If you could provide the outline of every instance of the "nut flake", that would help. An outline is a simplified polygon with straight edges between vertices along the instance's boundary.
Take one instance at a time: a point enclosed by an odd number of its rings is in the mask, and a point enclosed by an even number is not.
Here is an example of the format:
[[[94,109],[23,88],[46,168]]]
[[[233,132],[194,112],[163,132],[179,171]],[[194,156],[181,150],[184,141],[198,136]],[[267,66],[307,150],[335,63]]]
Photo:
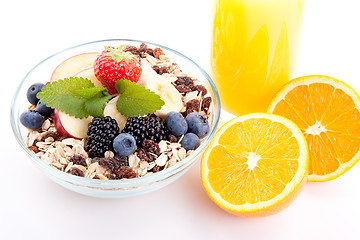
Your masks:
[[[159,166],[164,166],[166,163],[168,159],[167,155],[164,153],[162,153],[155,161],[155,163]]]
[[[159,145],[160,151],[161,153],[167,151],[168,150],[167,141],[163,140],[161,141],[160,141]]]
[[[69,162],[64,171],[65,172],[66,172],[70,171],[71,167],[72,169],[73,163],[74,162]]]
[[[180,148],[178,151],[178,156],[180,160],[182,160],[186,158],[186,150],[184,148]]]
[[[49,119],[46,119],[42,125],[41,127],[43,131],[45,131],[49,129],[51,125],[51,123]]]
[[[147,171],[149,171],[156,165],[156,161],[155,163],[154,161],[150,163],[149,164],[147,167]]]
[[[66,138],[61,142],[66,145],[73,146],[80,141],[81,140],[79,140],[72,138]]]
[[[133,154],[131,154],[128,159],[129,159],[129,166],[134,169],[135,168],[139,165],[140,161],[140,159],[137,155]]]
[[[110,151],[106,151],[104,155],[106,159],[107,158],[113,158],[115,156],[113,152],[109,150]]]
[[[92,173],[96,171],[95,170],[99,167],[99,163],[97,162],[93,163],[92,164],[88,166],[88,172]]]

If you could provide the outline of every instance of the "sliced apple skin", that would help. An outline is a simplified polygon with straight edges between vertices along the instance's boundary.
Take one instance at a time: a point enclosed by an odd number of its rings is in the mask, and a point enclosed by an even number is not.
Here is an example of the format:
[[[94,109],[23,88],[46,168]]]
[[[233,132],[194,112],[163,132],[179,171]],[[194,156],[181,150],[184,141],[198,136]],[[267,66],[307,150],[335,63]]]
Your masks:
[[[80,139],[88,137],[87,136],[88,124],[92,121],[93,117],[90,117],[82,119],[76,118],[65,113],[57,110],[58,109],[54,109],[54,111],[53,115],[52,115],[55,127],[59,135],[63,137],[68,137]]]
[[[96,77],[94,73],[94,68],[92,67],[84,69],[83,70],[75,74],[74,77],[80,77],[89,79],[95,86],[99,87],[103,87],[103,86],[99,80]]]
[[[73,56],[67,59],[57,66],[52,75],[50,79],[50,82],[55,81],[66,78],[71,77],[83,70],[86,69],[93,67],[95,59],[98,53],[96,52],[90,52],[88,53],[84,53]]]

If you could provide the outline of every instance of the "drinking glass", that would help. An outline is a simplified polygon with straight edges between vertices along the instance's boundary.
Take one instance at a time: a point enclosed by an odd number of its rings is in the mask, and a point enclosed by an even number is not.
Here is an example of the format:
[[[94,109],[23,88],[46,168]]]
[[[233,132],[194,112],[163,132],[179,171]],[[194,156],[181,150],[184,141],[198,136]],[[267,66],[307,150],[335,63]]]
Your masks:
[[[222,109],[233,115],[240,115],[252,112],[265,112],[271,100],[279,89],[295,75],[299,37],[305,0],[213,0],[214,12],[211,51],[211,73],[220,94]]]

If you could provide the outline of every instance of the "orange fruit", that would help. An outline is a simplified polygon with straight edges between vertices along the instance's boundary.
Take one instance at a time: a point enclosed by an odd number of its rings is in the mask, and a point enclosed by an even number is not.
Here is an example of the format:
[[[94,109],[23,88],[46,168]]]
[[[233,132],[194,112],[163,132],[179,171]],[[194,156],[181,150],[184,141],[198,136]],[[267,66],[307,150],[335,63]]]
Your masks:
[[[300,129],[291,121],[283,117],[272,114],[260,113],[254,113],[237,117],[223,125],[215,135],[209,146],[204,152],[201,162],[201,175],[202,183],[207,193],[214,202],[224,209],[234,214],[244,216],[264,216],[274,214],[287,207],[296,197],[306,182],[309,167],[308,152],[306,141]]]
[[[268,112],[281,115],[293,121],[299,126],[306,138],[309,147],[310,163],[310,169],[308,181],[328,181],[337,178],[352,167],[360,158],[360,99],[356,92],[349,86],[338,80],[325,76],[308,76],[295,79],[286,84],[278,93],[271,103]]]

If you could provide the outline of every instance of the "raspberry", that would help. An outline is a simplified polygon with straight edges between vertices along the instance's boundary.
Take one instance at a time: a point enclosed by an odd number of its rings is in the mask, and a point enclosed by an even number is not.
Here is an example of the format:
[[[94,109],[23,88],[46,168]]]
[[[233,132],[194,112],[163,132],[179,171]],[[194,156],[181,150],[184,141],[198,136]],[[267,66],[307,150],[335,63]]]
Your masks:
[[[128,118],[125,127],[121,133],[129,133],[135,138],[137,146],[141,147],[144,140],[146,139],[151,140],[157,143],[163,140],[167,140],[168,131],[164,125],[163,121],[159,117],[149,116],[143,117],[132,117]]]
[[[109,150],[110,150],[113,139],[117,136],[119,132],[119,128],[116,120],[112,119],[111,117],[107,116],[108,117],[101,118],[97,117],[93,118],[92,122],[88,124],[88,133],[87,131],[88,136],[87,141],[85,145],[85,149],[88,153],[90,158],[97,157],[104,157],[104,153]]]

